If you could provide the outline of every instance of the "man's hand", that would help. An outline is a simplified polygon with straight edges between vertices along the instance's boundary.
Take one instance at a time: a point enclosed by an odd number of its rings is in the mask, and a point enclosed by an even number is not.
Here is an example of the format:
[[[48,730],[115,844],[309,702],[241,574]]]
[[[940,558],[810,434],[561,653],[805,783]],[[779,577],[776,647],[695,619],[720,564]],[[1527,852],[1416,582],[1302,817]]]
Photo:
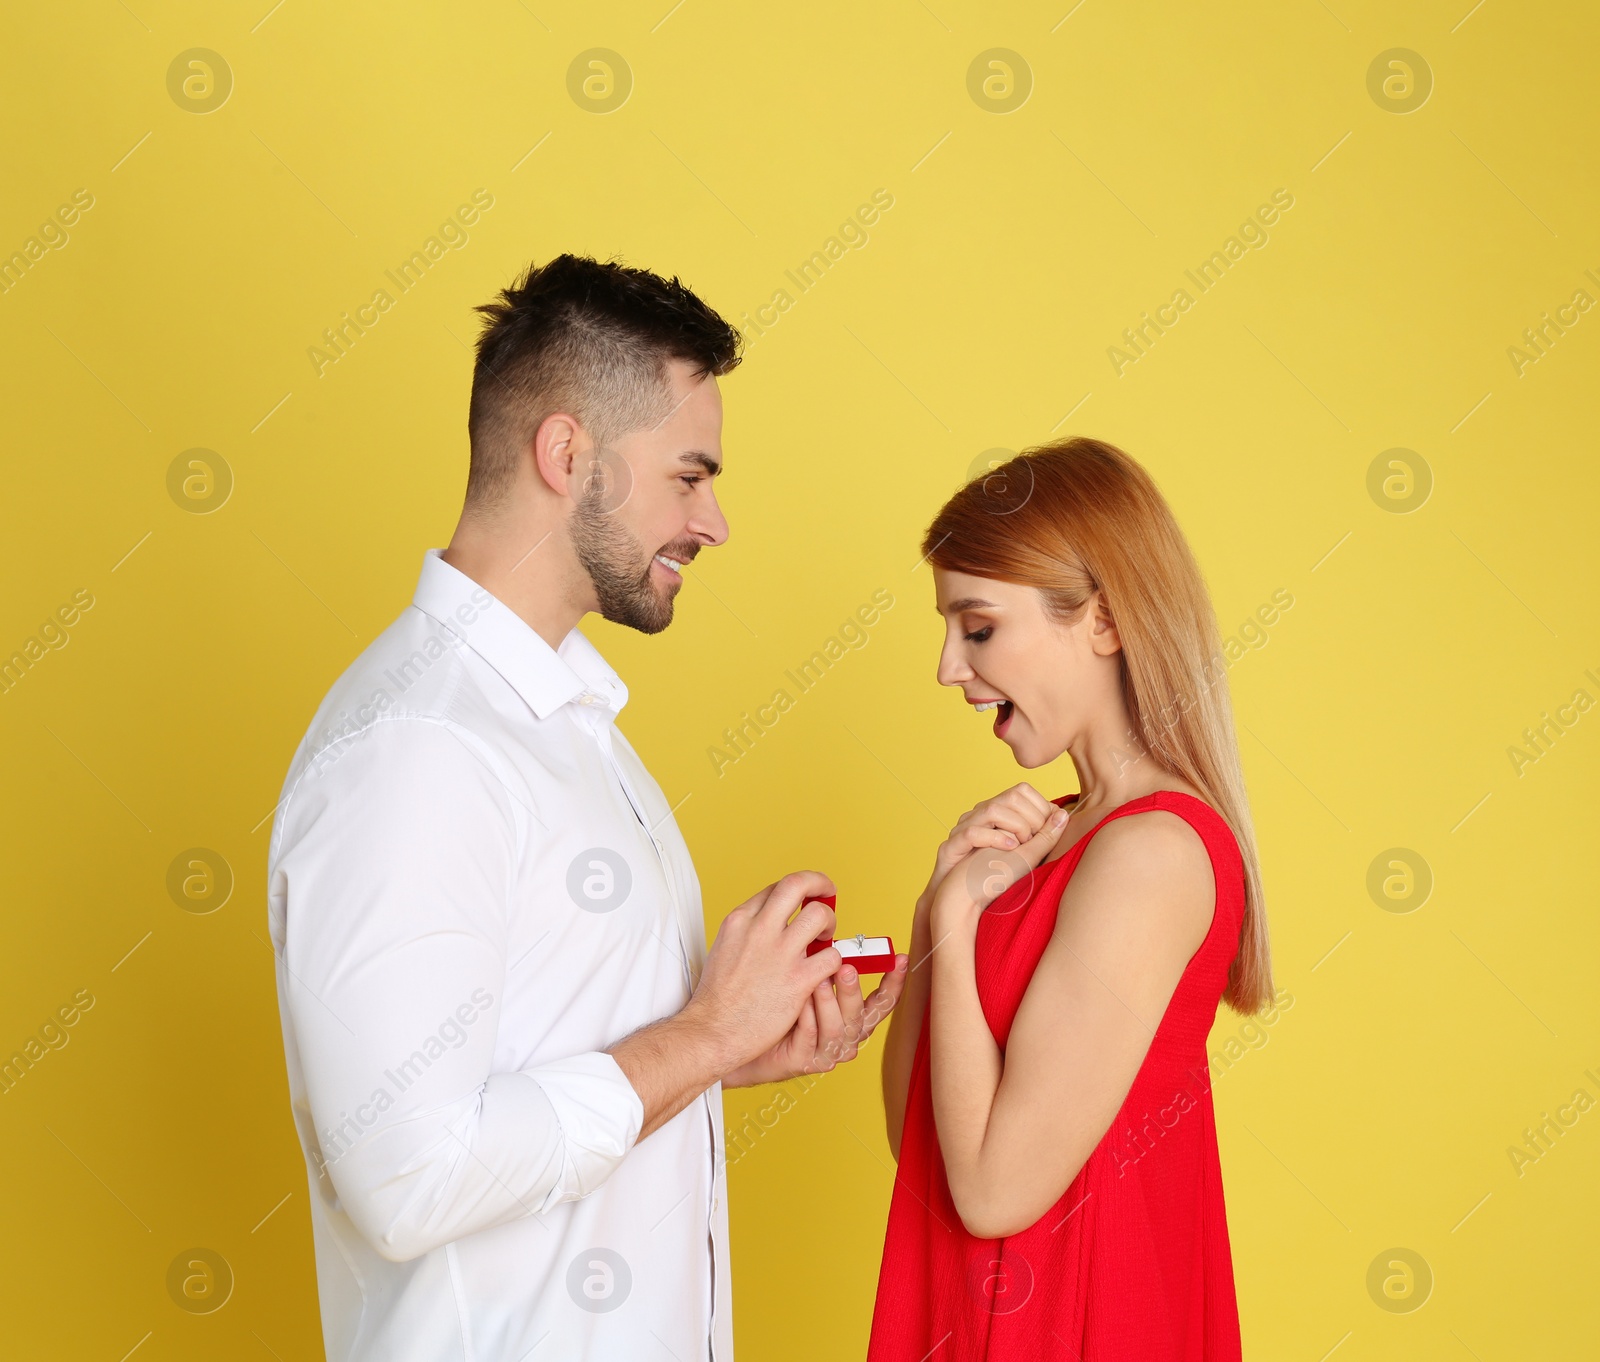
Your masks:
[[[894,970],[884,976],[878,988],[863,1001],[857,970],[846,963],[832,979],[823,981],[806,1001],[792,1029],[775,1046],[722,1078],[724,1088],[730,1088],[782,1081],[801,1073],[827,1072],[837,1064],[852,1061],[880,1022],[889,1015],[902,994],[908,972],[908,955],[897,956]]]
[[[635,1032],[607,1049],[639,1096],[645,1114],[639,1138],[643,1139],[719,1080],[731,1086],[774,1081],[832,1066],[849,1057],[898,999],[906,973],[904,960],[864,1004],[854,968],[844,980],[840,953],[833,946],[808,957],[806,945],[834,930],[834,912],[820,901],[800,906],[804,897],[834,893],[832,881],[817,871],[791,873],[734,909],[722,923],[693,996],[681,1011]]]
[[[805,897],[835,893],[832,882],[818,871],[793,872],[729,912],[720,927],[694,994],[681,1015],[705,1029],[726,1061],[722,1073],[736,1072],[752,1060],[782,1046],[804,1022],[803,1012],[813,1008],[812,1028],[817,1028],[813,999],[840,969],[842,957],[832,946],[809,957],[805,948],[818,937],[831,936],[835,922],[834,911],[818,901],[799,907]]]

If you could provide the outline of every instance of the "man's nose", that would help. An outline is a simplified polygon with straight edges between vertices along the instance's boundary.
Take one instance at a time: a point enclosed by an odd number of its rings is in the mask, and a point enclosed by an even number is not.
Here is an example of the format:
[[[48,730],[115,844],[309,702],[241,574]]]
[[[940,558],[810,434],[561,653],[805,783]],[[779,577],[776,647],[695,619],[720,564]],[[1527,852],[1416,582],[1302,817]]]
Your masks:
[[[731,530],[715,496],[711,495],[709,506],[696,512],[690,519],[688,531],[702,542],[703,547],[719,546],[727,541]]]

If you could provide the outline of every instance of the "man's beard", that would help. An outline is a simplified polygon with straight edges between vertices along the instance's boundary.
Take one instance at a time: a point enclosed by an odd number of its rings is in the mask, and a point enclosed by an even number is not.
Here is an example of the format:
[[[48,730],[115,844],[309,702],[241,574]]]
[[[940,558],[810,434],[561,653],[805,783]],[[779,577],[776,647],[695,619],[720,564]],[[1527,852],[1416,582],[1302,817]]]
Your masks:
[[[605,506],[605,492],[597,487],[576,502],[571,521],[571,537],[577,556],[593,584],[603,618],[650,635],[663,631],[672,621],[675,593],[664,596],[651,580],[651,567],[654,557]],[[695,550],[673,554],[686,562]],[[643,559],[642,573],[635,567]]]

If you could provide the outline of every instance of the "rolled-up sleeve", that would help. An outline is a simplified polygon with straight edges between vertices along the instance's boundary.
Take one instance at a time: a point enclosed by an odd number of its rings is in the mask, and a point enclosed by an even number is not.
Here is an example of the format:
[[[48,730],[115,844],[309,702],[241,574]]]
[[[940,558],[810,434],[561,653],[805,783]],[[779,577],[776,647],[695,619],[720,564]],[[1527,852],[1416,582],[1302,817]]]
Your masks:
[[[384,1258],[403,1262],[460,1238],[586,1195],[604,1183],[636,1141],[644,1118],[640,1099],[610,1054],[593,1050],[523,1070],[495,1071],[496,1044],[506,973],[508,915],[518,856],[542,826],[525,789],[489,749],[461,729],[433,719],[384,718],[309,763],[282,810],[274,889],[286,905],[279,958],[280,992],[298,1050],[321,1168],[354,1225]]]

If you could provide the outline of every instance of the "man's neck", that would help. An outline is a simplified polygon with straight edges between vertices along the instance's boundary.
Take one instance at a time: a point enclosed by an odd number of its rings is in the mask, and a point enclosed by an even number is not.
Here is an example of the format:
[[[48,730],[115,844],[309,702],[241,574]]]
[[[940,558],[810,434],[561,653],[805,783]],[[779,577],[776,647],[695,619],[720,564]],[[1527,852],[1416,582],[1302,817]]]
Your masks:
[[[563,525],[524,524],[463,518],[440,557],[500,600],[556,650],[590,608],[575,588],[577,581],[588,583],[578,564]]]

